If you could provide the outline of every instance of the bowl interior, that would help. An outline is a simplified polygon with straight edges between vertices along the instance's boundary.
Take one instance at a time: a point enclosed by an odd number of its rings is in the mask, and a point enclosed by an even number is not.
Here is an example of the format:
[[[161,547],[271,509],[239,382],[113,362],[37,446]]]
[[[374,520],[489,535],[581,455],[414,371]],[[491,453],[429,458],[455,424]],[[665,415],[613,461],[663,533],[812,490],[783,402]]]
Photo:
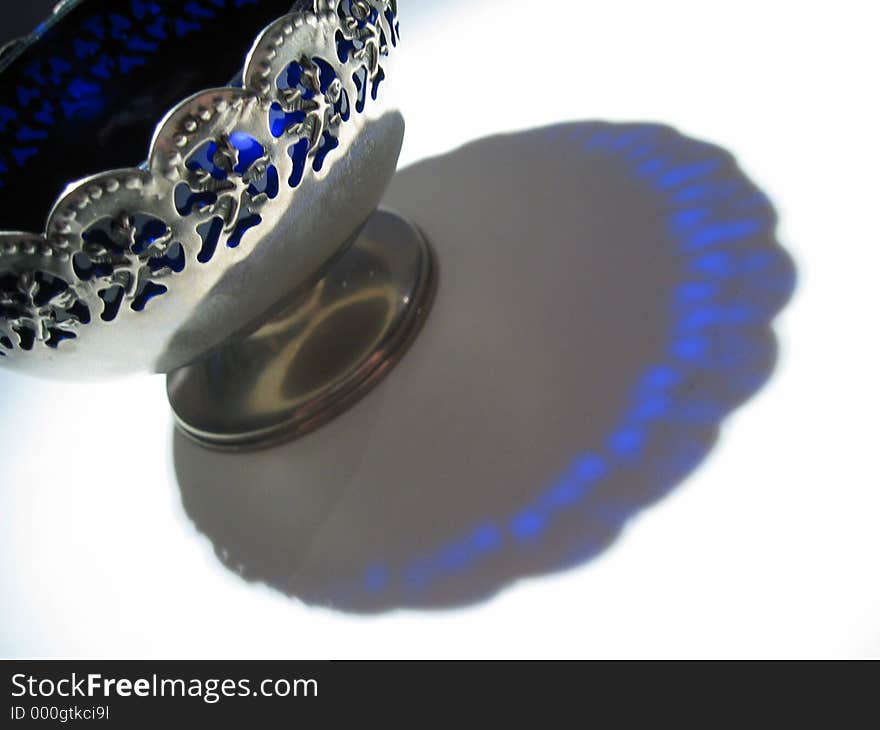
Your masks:
[[[246,55],[261,29],[292,8],[292,0],[77,0],[39,27],[29,39],[5,54],[0,67],[0,230],[43,232],[51,206],[68,183],[102,171],[140,165],[145,160],[154,129],[166,112],[185,98],[204,89],[236,83]]]

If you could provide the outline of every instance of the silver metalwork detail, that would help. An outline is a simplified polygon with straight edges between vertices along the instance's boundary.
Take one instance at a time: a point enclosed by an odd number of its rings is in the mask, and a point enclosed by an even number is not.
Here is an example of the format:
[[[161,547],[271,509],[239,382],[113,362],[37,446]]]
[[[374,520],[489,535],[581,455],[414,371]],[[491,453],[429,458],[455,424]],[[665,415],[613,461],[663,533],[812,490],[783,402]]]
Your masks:
[[[0,231],[0,363],[53,376],[89,377],[143,370],[166,372],[188,363],[267,312],[281,291],[269,286],[246,301],[237,297],[242,271],[258,289],[260,277],[274,265],[283,268],[285,286],[306,285],[353,236],[375,206],[394,169],[403,131],[402,119],[388,103],[377,103],[389,54],[398,41],[395,0],[314,0],[310,10],[296,10],[269,25],[258,37],[243,66],[243,86],[206,90],[181,102],[158,124],[144,166],[101,173],[70,184],[52,208],[44,235]],[[289,247],[283,263],[277,263],[283,238]],[[343,191],[329,189],[344,176],[348,179]],[[95,370],[83,371],[86,358]],[[238,269],[237,280],[226,276]],[[112,332],[127,334],[120,340]]]

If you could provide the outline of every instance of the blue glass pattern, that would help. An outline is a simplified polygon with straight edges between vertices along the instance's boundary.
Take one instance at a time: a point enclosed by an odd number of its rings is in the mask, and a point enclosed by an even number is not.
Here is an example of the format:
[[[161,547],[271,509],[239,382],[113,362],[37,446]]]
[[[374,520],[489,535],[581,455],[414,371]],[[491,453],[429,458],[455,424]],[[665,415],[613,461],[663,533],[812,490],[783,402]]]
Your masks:
[[[42,26],[30,42],[3,59],[0,83],[0,131],[0,189],[4,189],[1,228],[39,231],[52,202],[65,184],[95,172],[137,165],[160,115],[190,93],[214,86],[241,85],[240,63],[255,34],[270,21],[290,10],[289,0],[79,0]],[[174,187],[173,202],[178,215],[206,217],[195,228],[203,243],[194,260],[205,265],[215,256],[221,240],[232,250],[246,242],[248,232],[263,222],[258,210],[279,195],[282,180],[264,145],[244,131],[236,130],[203,144],[187,157],[186,167],[194,173]],[[75,278],[91,284],[103,303],[102,320],[113,321],[125,305],[138,312],[170,290],[154,278],[183,273],[188,258],[182,242],[173,240],[169,224],[137,210],[98,220],[81,233],[81,251],[73,250],[72,265]],[[334,63],[320,57],[305,58],[289,65],[276,81],[280,89],[293,92],[282,102],[288,108],[302,104],[302,110],[288,111],[277,102],[268,109],[267,127],[275,139],[288,135],[294,141],[287,149],[293,165],[286,184],[295,189],[302,181],[309,164],[318,173],[339,145],[338,126],[352,118],[351,101]],[[90,321],[88,306],[75,296],[73,287],[43,295],[47,302],[25,301],[11,331],[0,332],[0,356],[15,332],[24,350],[41,340],[51,347],[76,335],[74,325]],[[377,57],[388,54],[388,43],[396,44],[397,23],[375,43],[377,29],[365,26],[380,19],[376,8],[341,0],[339,13],[358,16],[355,25],[368,41],[352,41],[351,52],[364,61],[357,70],[357,112],[364,111],[369,92],[375,101],[384,73]],[[7,282],[10,292],[3,291],[4,301],[14,299],[15,284]],[[84,137],[96,140],[94,145],[82,145]],[[9,184],[17,174],[21,184]],[[390,12],[382,20],[392,23]]]
[[[51,21],[41,28],[40,40],[4,62],[0,82],[0,188],[3,202],[0,211],[0,229],[41,232],[50,206],[68,182],[100,171],[135,165],[143,159],[154,127],[161,115],[184,97],[208,87],[225,85],[235,73],[260,28],[290,10],[290,0],[84,0],[65,13],[63,22]],[[96,139],[96,145],[82,145],[83,138]]]

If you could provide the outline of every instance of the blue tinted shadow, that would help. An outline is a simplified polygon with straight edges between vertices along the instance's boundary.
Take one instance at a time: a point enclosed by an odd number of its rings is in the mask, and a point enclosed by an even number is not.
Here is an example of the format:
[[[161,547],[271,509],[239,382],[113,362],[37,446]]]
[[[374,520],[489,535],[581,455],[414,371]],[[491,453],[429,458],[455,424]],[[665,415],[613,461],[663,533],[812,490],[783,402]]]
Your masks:
[[[658,125],[584,122],[489,138],[397,173],[386,203],[434,233],[442,270],[437,307],[426,324],[438,362],[422,357],[400,404],[389,381],[386,397],[368,398],[339,423],[348,435],[343,449],[332,427],[264,454],[222,460],[177,436],[174,462],[186,510],[232,570],[300,599],[348,611],[373,612],[405,607],[442,608],[481,601],[523,577],[576,567],[604,552],[636,514],[660,500],[697,469],[715,444],[723,418],[767,383],[777,358],[771,322],[794,291],[795,269],[776,239],[776,214],[766,196],[744,175],[728,152]],[[382,418],[383,409],[393,409],[397,419]],[[241,513],[259,530],[242,525]]]

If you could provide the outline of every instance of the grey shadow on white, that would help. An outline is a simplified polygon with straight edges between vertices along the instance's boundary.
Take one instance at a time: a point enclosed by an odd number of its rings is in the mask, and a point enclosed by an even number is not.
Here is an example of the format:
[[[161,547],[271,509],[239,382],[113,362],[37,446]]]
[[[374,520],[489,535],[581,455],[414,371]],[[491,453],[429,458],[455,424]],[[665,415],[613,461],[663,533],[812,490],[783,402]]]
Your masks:
[[[697,467],[716,441],[723,417],[762,387],[773,369],[777,349],[770,322],[794,291],[794,268],[775,238],[776,216],[767,198],[747,179],[728,153],[659,125],[580,122],[484,139],[398,172],[383,204],[416,223],[432,243],[439,262],[439,284],[432,312],[411,350],[379,386],[339,418],[304,438],[258,453],[230,454],[207,451],[175,432],[173,455],[184,508],[198,529],[210,539],[221,562],[246,580],[262,582],[307,603],[354,612],[375,612],[407,607],[431,609],[464,605],[485,599],[518,579],[581,565],[611,546],[630,516],[663,497]]]

